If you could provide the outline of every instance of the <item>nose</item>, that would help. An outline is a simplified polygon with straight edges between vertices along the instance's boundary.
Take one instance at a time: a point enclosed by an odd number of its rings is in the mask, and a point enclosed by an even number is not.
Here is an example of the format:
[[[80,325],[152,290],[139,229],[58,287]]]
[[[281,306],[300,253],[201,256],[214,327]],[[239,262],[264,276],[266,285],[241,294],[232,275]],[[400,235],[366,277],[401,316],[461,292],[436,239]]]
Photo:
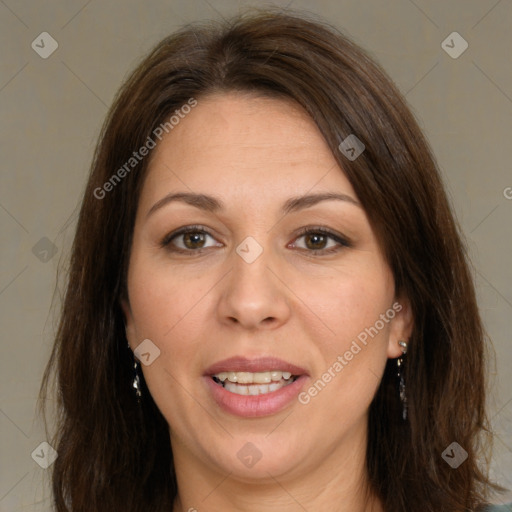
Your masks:
[[[235,324],[248,330],[263,329],[274,329],[286,323],[290,316],[290,303],[287,292],[289,293],[284,280],[279,276],[278,263],[272,256],[269,250],[264,250],[255,261],[248,262],[236,253],[233,254],[233,265],[231,270],[223,281],[222,288],[219,299],[217,310],[220,322],[231,327]]]

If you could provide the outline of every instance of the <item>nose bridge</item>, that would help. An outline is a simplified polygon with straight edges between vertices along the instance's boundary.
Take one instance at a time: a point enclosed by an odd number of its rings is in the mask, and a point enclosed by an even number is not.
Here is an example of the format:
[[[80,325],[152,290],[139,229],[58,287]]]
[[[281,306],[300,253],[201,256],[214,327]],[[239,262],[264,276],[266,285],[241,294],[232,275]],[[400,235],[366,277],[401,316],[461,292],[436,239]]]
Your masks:
[[[232,268],[219,304],[219,314],[223,320],[235,321],[247,327],[255,327],[264,322],[278,324],[286,320],[289,315],[288,301],[286,295],[286,289],[271,269],[276,266],[276,256],[270,246],[269,236],[260,235],[261,244],[254,236],[248,236],[239,243],[232,256]]]
[[[269,242],[259,243],[254,237],[250,236],[245,239],[236,247],[235,251],[236,255],[233,255],[233,270],[235,282],[237,281],[241,283],[245,281],[260,291],[269,290],[272,284],[268,282],[271,273],[269,269],[275,257]]]

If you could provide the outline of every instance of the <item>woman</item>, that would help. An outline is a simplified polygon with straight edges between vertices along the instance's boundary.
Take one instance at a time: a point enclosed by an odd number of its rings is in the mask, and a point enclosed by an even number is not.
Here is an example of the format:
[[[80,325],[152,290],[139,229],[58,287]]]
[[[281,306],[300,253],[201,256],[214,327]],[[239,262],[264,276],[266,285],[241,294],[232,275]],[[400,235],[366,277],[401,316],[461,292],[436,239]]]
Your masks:
[[[213,26],[191,26],[163,40],[131,75],[119,93],[104,125],[81,208],[59,331],[42,387],[57,369],[61,419],[54,441],[58,454],[52,477],[56,511],[210,511],[223,510],[450,511],[483,510],[492,485],[476,462],[481,454],[481,434],[486,430],[484,337],[463,247],[435,163],[424,137],[395,86],[365,53],[330,27],[294,15],[266,12]]]

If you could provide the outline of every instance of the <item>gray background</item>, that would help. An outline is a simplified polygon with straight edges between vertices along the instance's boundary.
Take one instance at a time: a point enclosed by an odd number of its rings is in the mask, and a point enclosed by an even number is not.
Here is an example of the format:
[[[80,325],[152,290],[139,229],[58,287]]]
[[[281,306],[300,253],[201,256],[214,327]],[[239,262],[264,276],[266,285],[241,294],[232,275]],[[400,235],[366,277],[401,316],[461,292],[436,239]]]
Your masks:
[[[0,0],[0,48],[1,169],[0,208],[1,245],[0,296],[2,331],[2,351],[0,375],[0,511],[49,511],[48,473],[30,455],[46,438],[35,409],[41,376],[51,347],[59,295],[52,302],[58,266],[64,264],[73,234],[77,208],[89,168],[95,141],[105,114],[123,78],[156,42],[186,22],[229,16],[250,5],[265,5],[257,2],[186,0],[140,2],[135,0],[56,0],[41,2],[22,0]],[[508,0],[463,0],[315,1],[290,0],[273,5],[313,11],[337,26],[366,49],[384,66],[406,97],[431,142],[447,184],[458,219],[465,233],[472,260],[481,311],[498,357],[491,369],[493,389],[489,412],[497,434],[492,472],[498,482],[512,488],[512,351],[510,347],[512,308],[511,236],[512,190],[510,155],[512,119],[512,73],[511,56],[512,2]],[[470,45],[458,58],[452,58],[440,44],[456,30]],[[42,47],[40,33],[47,32],[58,42],[58,49],[45,60],[31,47],[33,40]],[[457,50],[462,46],[449,38],[447,42]]]

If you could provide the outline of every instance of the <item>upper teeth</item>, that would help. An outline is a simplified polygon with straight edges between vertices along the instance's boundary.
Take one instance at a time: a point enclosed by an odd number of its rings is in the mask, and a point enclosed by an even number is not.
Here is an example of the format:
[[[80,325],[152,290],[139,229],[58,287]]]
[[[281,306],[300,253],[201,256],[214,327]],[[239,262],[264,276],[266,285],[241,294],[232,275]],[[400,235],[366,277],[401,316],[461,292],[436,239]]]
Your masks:
[[[266,372],[258,372],[254,373],[250,372],[223,372],[213,375],[218,379],[223,382],[227,380],[234,383],[249,384],[255,383],[258,384],[263,384],[280,381],[282,379],[288,380],[293,375],[289,372],[283,371],[270,371]]]

